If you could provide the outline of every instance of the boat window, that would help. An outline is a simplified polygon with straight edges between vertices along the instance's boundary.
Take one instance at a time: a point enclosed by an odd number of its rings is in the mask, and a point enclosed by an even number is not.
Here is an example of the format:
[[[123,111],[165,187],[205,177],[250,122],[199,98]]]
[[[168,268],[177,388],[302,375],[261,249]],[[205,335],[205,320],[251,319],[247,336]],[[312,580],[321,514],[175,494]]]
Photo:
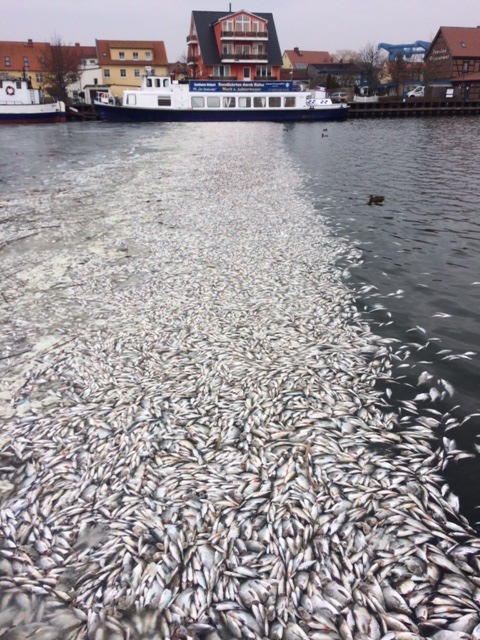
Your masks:
[[[136,105],[136,95],[132,93],[128,93],[126,96],[126,104],[129,105]]]
[[[277,96],[273,96],[269,97],[269,107],[272,108],[277,108],[281,107],[281,98]]]
[[[146,86],[148,87],[152,87],[152,80],[151,78],[147,78],[146,82]]]
[[[266,106],[266,98],[264,97],[256,96],[258,97],[254,97],[254,107],[259,108],[265,108]]]
[[[238,100],[238,104],[239,108],[250,108],[251,106],[251,97],[239,97]]]
[[[205,98],[202,96],[192,96],[191,100],[191,104],[192,108],[204,108],[205,106]]]
[[[158,88],[161,86],[160,81],[159,77],[158,79],[157,77],[155,80],[155,87]]]
[[[171,106],[171,98],[169,97],[158,97],[157,100],[158,106]]]
[[[220,106],[220,97],[216,96],[208,96],[207,99],[207,107],[212,108],[219,108]]]
[[[223,107],[226,108],[235,108],[236,106],[236,101],[235,97],[231,96],[227,97],[224,97],[223,100]]]
[[[169,86],[169,80],[170,79],[166,78],[164,79],[163,80],[163,87],[168,88]]]
[[[291,108],[296,106],[296,98],[294,97],[285,97],[284,100],[284,106],[287,108]]]

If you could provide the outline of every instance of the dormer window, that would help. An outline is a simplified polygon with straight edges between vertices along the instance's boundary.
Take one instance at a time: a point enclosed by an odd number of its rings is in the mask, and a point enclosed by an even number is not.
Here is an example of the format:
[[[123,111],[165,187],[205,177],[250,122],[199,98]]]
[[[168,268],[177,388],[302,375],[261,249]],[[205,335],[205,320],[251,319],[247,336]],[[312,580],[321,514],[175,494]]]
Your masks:
[[[249,30],[250,24],[250,19],[248,16],[244,15],[240,15],[235,18],[235,30],[238,31],[244,32]]]

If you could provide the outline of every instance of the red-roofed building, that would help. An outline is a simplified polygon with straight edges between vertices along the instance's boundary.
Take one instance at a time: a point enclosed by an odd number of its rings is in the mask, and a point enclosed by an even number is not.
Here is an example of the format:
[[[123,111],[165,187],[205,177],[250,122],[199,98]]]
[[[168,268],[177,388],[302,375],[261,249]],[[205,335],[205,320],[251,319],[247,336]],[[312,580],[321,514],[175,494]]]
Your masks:
[[[34,42],[30,39],[24,42],[14,41],[0,41],[0,74],[20,77],[25,72],[30,79],[33,88],[37,88],[41,87],[43,80],[43,72],[45,68],[45,49],[51,45],[46,42]]]
[[[98,61],[102,75],[102,85],[108,88],[111,94],[116,97],[121,97],[125,89],[139,87],[141,83],[141,78],[145,73],[145,68],[149,66],[156,75],[168,75],[168,64],[165,47],[163,41],[138,41],[116,40],[96,40],[96,46]]]
[[[300,50],[297,46],[292,50],[285,50],[282,57],[282,68],[288,70],[305,70],[308,65],[317,65],[322,66],[332,62],[330,54],[325,51],[306,51]]]
[[[464,99],[475,100],[480,100],[480,27],[441,27],[437,33],[425,55],[425,79],[427,83],[433,81],[450,81],[453,85],[457,96]]]
[[[48,57],[48,53],[51,43],[45,42],[35,42],[30,39],[24,42],[12,41],[0,41],[0,75],[5,76],[22,77],[24,73],[29,79],[33,89],[43,88]],[[86,84],[98,85],[100,79],[99,74],[96,49],[94,46],[82,46],[77,42],[75,45],[64,45],[64,48],[74,50],[79,53],[79,58],[81,62],[81,76],[78,82],[69,86],[68,93],[72,99],[76,99]]]
[[[281,54],[272,13],[252,13],[241,9],[241,11],[192,11],[189,34],[187,38],[187,54],[188,76],[192,78],[239,81],[260,80],[278,80],[280,76]]]

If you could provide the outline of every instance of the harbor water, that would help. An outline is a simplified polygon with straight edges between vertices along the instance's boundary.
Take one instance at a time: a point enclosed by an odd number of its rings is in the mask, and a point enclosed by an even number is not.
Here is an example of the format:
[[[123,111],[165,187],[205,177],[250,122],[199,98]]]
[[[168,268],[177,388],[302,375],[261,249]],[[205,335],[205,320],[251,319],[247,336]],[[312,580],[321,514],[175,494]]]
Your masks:
[[[0,344],[0,636],[72,640],[202,640],[391,640],[395,639],[476,640],[480,637],[479,495],[480,463],[480,309],[479,139],[476,118],[315,123],[233,123],[114,125],[96,122],[0,128]]]

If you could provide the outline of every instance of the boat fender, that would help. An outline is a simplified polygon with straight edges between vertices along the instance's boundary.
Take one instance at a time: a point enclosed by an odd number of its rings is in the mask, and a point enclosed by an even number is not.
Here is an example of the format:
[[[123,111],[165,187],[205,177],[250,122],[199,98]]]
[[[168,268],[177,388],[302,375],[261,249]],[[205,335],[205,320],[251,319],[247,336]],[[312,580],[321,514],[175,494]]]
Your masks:
[[[7,95],[13,95],[15,94],[15,90],[13,86],[8,86],[5,91]]]

